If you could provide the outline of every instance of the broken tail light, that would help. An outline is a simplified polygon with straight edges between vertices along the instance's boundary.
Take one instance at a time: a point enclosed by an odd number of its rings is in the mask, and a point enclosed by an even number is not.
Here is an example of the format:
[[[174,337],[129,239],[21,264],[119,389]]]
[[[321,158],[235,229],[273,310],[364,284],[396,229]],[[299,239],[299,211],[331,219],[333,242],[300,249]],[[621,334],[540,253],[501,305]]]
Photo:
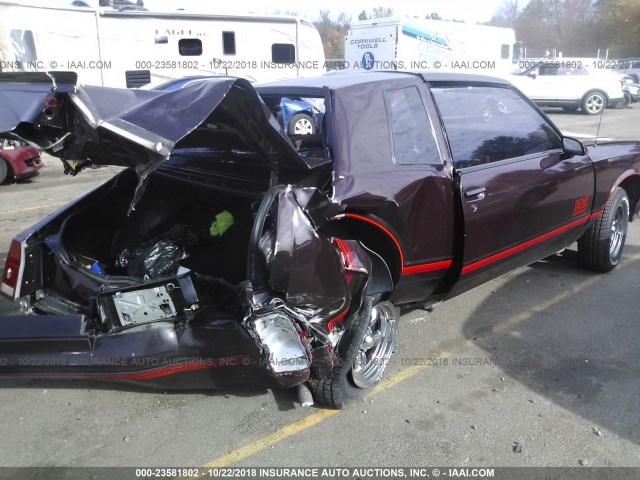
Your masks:
[[[20,286],[22,274],[22,252],[23,246],[20,238],[14,238],[12,241],[4,268],[0,285],[0,292],[12,299],[18,298],[20,291]]]

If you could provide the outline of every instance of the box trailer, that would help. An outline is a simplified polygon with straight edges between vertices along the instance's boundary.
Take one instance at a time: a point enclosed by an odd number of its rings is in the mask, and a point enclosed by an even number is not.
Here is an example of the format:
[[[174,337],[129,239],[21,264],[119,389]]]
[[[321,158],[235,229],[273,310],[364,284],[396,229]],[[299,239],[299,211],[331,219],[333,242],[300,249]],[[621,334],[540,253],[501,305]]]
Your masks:
[[[352,25],[345,39],[345,67],[354,70],[424,70],[428,69],[453,70],[476,70],[506,72],[514,69],[513,63],[520,58],[521,42],[516,42],[515,33],[513,29],[438,20],[389,18],[357,22]]]
[[[134,4],[122,6],[118,3],[103,7],[78,6],[87,2],[74,2],[68,6],[56,7],[41,3],[0,0],[0,70],[5,71],[38,71],[63,70],[76,71],[83,84],[117,87],[136,87],[172,78],[193,75],[225,74],[239,76],[252,81],[267,81],[321,73],[324,69],[324,52],[318,31],[307,20],[287,15],[221,15],[182,11],[150,11]]]

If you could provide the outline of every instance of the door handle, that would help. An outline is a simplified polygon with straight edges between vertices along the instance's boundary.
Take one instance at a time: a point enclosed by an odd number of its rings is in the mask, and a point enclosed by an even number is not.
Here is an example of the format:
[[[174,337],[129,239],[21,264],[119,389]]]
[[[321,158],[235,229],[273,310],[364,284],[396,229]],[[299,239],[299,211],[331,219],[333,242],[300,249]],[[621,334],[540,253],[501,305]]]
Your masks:
[[[475,197],[477,197],[477,199],[483,199],[485,195],[486,190],[485,187],[481,187],[477,188],[465,191],[464,195],[467,199]]]

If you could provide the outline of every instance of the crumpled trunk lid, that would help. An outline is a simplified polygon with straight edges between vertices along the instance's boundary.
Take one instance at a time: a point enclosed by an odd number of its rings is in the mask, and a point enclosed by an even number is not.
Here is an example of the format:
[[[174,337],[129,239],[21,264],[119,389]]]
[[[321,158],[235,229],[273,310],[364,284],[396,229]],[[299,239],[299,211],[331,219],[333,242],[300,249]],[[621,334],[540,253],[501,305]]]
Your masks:
[[[171,156],[173,150],[182,148],[214,150],[253,155],[258,163],[269,166],[271,185],[278,183],[280,170],[306,172],[311,167],[298,153],[249,82],[242,79],[226,77],[193,83],[174,91],[136,90],[76,85],[75,74],[68,72],[53,72],[46,74],[0,74],[0,134],[9,134],[31,142],[55,156],[65,160],[68,173],[75,174],[87,165],[119,165],[136,169],[142,183],[148,173]]]

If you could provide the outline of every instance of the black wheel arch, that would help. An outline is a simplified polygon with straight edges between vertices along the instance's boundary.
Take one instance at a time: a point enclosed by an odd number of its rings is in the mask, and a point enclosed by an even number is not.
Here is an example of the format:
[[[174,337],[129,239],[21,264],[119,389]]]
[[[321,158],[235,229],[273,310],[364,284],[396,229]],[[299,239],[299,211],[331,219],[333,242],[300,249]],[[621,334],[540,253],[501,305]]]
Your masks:
[[[15,173],[11,164],[11,163],[4,158],[0,155],[0,162],[5,165],[6,171],[6,176],[4,179],[0,179],[0,183],[3,183],[7,181],[7,180],[11,180],[15,179]]]
[[[629,199],[629,206],[630,210],[629,215],[629,221],[632,222],[636,214],[640,212],[640,174],[630,176],[621,182],[619,186],[620,188],[624,189]]]

